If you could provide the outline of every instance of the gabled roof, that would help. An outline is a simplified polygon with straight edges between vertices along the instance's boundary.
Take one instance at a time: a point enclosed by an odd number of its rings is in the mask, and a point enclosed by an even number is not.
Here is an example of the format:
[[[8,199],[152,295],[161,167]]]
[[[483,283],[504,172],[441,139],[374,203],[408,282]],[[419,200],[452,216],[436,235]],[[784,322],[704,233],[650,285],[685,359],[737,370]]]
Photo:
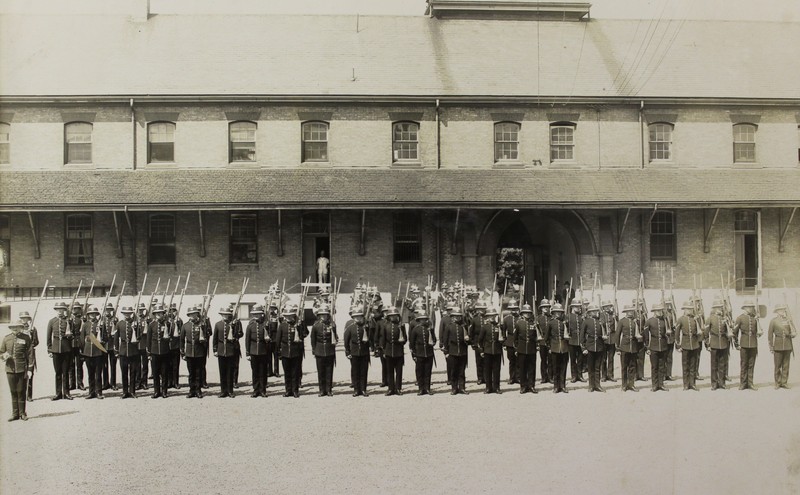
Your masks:
[[[81,171],[3,172],[0,184],[0,210],[22,210],[135,209],[331,208],[408,208],[431,207],[497,208],[634,207],[727,207],[800,206],[800,169],[765,169],[726,170],[683,169],[533,170],[463,170],[289,169],[274,170],[258,169]]]
[[[2,15],[0,24],[0,97],[27,95],[328,95],[383,96],[554,96],[566,99],[582,97],[751,98],[800,99],[800,56],[800,23],[654,20],[597,20],[573,22],[438,19],[419,16],[297,16],[271,15],[156,15],[144,22],[134,22],[124,16]]]

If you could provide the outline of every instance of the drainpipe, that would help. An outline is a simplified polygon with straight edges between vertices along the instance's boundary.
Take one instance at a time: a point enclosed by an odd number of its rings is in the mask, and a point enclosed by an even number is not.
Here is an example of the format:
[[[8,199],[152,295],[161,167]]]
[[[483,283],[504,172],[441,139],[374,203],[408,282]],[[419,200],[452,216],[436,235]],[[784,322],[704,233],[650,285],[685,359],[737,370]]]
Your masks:
[[[437,98],[435,101],[436,108],[435,111],[436,133],[436,144],[437,148],[436,163],[436,168],[439,169],[441,168],[441,157],[440,134],[440,100]]]
[[[639,116],[640,134],[640,146],[641,168],[643,169],[645,168],[644,143],[644,135],[643,116],[644,102],[642,99],[640,102]]]
[[[135,112],[134,103],[134,99],[131,97],[130,102],[131,117],[132,131],[132,153],[132,169],[136,171],[137,156],[136,143],[137,145],[136,132]]]

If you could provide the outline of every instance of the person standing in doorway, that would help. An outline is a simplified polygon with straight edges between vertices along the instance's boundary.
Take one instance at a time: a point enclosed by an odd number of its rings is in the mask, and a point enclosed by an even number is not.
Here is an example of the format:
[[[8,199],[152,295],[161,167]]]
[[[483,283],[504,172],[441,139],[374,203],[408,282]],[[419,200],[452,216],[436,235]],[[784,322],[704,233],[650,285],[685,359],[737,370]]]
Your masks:
[[[317,281],[319,283],[329,283],[329,268],[330,260],[325,256],[325,252],[323,249],[316,261]]]

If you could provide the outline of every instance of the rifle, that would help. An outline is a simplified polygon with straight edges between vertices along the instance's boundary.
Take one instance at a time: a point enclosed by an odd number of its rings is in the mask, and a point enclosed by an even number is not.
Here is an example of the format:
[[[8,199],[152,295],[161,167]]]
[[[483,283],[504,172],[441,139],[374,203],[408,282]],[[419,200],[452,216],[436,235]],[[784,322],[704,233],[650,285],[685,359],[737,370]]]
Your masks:
[[[520,306],[524,304],[525,302],[525,293],[526,281],[526,277],[524,274],[522,284],[519,291],[520,295]],[[535,298],[534,300],[534,306],[535,304]]]
[[[201,313],[201,322],[204,322],[207,318],[208,311],[210,310],[211,303],[213,299],[216,294],[216,291],[218,287],[218,282],[215,282],[215,285],[213,291],[210,296],[208,296],[206,301],[204,301],[204,306]],[[210,281],[209,284],[210,287]]]
[[[190,272],[188,272],[184,287],[181,294],[176,310],[177,309],[174,323],[173,327],[174,329],[180,317],[180,312],[182,305],[183,300],[186,290],[187,290],[190,277]],[[177,283],[176,288],[177,290]],[[171,302],[170,307],[171,309]]]
[[[297,311],[297,322],[302,322],[304,325],[304,319],[300,319],[304,317],[304,306],[308,288],[307,284],[304,288],[301,284],[301,295]],[[310,283],[310,278],[306,278],[306,284]]]
[[[154,298],[157,292],[160,285],[160,277],[159,279],[158,277],[156,286],[154,290],[151,295],[149,302],[147,306],[147,310],[148,314],[150,313],[153,303]]]
[[[134,309],[137,323],[137,327],[141,327],[141,318],[138,311],[144,289],[146,285],[147,278],[147,274],[146,272],[143,281],[142,287],[138,294]],[[135,329],[132,333],[132,335],[130,343],[137,343],[136,336],[136,332]]]
[[[569,287],[565,294],[564,317],[565,323],[564,321],[565,327],[564,338],[570,340],[568,310],[569,312],[569,301],[572,289],[572,282],[573,280],[571,276]]]
[[[90,297],[93,292],[95,281],[93,280],[90,288],[88,292],[87,290],[86,296],[82,309],[82,313],[85,315],[88,310],[88,302]]]
[[[794,338],[797,334],[797,331],[790,308],[788,303],[787,294],[787,286],[784,278],[784,289],[783,294],[784,304],[786,308],[786,314],[790,330],[790,337]]]
[[[635,311],[636,315],[635,326],[635,337],[639,342],[643,338],[641,325],[646,318],[647,314],[646,302],[644,298],[644,280],[643,273],[640,273],[640,277],[639,286],[637,290],[636,305]]]
[[[537,304],[538,289],[536,280],[534,280],[534,291],[532,305],[532,314],[534,323],[534,327],[536,331],[537,335],[537,341],[543,340],[543,334],[540,327],[538,323]]]
[[[70,312],[72,311],[72,307],[74,306],[78,296],[81,288],[82,288],[82,280],[81,280],[77,289],[69,306],[68,311]],[[71,333],[68,325],[67,329],[67,333]]]
[[[242,287],[238,295],[236,302],[233,307],[232,311],[233,317],[233,321],[238,320],[238,310],[243,296],[246,290],[249,283],[249,277],[244,277]]]
[[[409,290],[410,282],[407,281],[407,285],[405,295],[401,303],[402,304],[401,311],[401,316],[400,320],[401,324],[403,324],[405,320],[407,307],[406,302],[408,298],[408,294]]]
[[[616,271],[615,274],[615,281],[613,289],[613,297],[614,317],[617,318],[619,314],[619,308],[617,296],[618,278],[618,271]]]
[[[123,285],[117,297],[116,304],[115,302],[114,309],[114,316],[116,316],[116,313],[119,307],[120,302],[126,286],[126,280],[123,280]]]
[[[115,283],[116,278],[116,274],[115,273],[112,279],[112,282],[109,289],[106,294],[106,298],[105,299],[102,307],[102,311],[104,312],[109,300],[109,298],[113,290]]]
[[[172,306],[175,294],[177,291],[181,278],[181,276],[179,276],[176,282],[176,284],[174,289],[170,296],[169,302],[168,305],[165,305],[169,310]]]
[[[34,309],[34,311],[31,320],[31,328],[32,330],[35,324],[35,320],[38,310],[39,305],[45,294],[48,287],[49,280],[50,279],[46,280],[42,291]]]

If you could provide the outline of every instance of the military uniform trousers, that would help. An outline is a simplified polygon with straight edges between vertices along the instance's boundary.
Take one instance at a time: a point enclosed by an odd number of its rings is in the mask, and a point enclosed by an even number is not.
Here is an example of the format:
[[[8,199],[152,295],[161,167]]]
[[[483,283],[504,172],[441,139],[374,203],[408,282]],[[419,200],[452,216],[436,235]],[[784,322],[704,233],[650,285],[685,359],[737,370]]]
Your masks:
[[[690,350],[684,349],[681,351],[682,369],[683,387],[695,387],[696,379],[696,371],[697,361],[699,361],[700,350],[699,346],[696,350]]]
[[[584,359],[580,345],[576,345],[568,344],[568,351],[570,366],[571,378],[573,382],[578,381],[583,381],[583,363]]]
[[[453,381],[453,363],[452,365],[453,360],[449,354],[445,356],[446,371],[447,381],[448,384],[452,385]]]
[[[719,349],[714,349],[710,349],[711,363],[711,378],[712,388],[716,388],[725,386],[726,379],[727,365],[729,358],[729,348]]]
[[[452,363],[452,373],[451,390],[454,392],[465,392],[466,384],[466,378],[465,374],[468,358],[468,353],[461,356],[448,355]]]
[[[239,377],[239,369],[241,358],[241,351],[237,342],[234,361],[233,359],[232,364],[232,386],[238,389]]]
[[[536,352],[529,354],[517,354],[516,360],[517,368],[517,375],[520,386],[520,390],[524,391],[529,390],[534,390],[535,388],[537,356]]]
[[[702,345],[696,350],[697,352],[697,358],[694,364],[694,379],[695,381],[699,379],[700,378],[699,371],[699,366],[701,358],[702,349]],[[725,369],[726,377],[727,375],[727,366]]]
[[[605,344],[605,358],[601,364],[601,371],[600,369],[601,377],[605,380],[615,380],[614,367],[614,359],[616,351],[616,347],[613,343],[611,344]]]
[[[26,396],[28,376],[24,371],[19,373],[7,373],[7,376],[12,403],[12,417],[17,418],[26,413]]]
[[[138,355],[129,357],[129,356],[120,355],[119,357],[123,395],[135,395],[136,375],[136,368],[138,364],[139,357]]]
[[[599,351],[589,351],[586,357],[587,361],[589,390],[600,390],[601,370],[601,365],[605,361],[606,353],[604,349]]]
[[[101,353],[101,355],[92,357],[86,356],[84,358],[87,367],[88,373],[89,396],[93,396],[102,395],[102,380],[103,376],[102,374],[105,362],[106,362],[107,358],[105,353]]]
[[[556,353],[554,352],[550,354],[553,365],[553,374],[551,375],[554,391],[562,391],[566,390],[566,384],[567,364],[569,357],[568,353]]]
[[[541,345],[539,349],[541,383],[548,383],[552,382],[553,370],[553,365],[550,353],[546,346]]]
[[[753,388],[754,385],[753,380],[753,373],[758,351],[757,347],[751,348],[740,347],[740,388]]]
[[[791,354],[792,350],[786,350],[780,351],[776,350],[773,352],[774,356],[775,371],[774,372],[776,386],[786,386],[788,381]]]
[[[673,378],[673,353],[675,352],[674,341],[668,345],[667,351],[666,349],[665,354],[665,378]],[[693,373],[694,371],[693,367],[692,369]]]
[[[386,360],[385,356],[381,355],[379,359],[381,364],[381,374],[382,378],[381,382],[381,386],[387,386],[388,382],[389,370]]]
[[[73,347],[69,367],[69,389],[73,390],[77,388],[83,388],[83,381],[84,375],[83,370],[84,358],[81,353],[83,349]]]
[[[27,380],[27,389],[26,396],[28,401],[32,401],[33,399],[33,381],[34,373],[36,368],[34,366],[34,369],[30,370],[29,373]]]
[[[272,356],[268,353],[260,355],[250,355],[250,362],[252,374],[252,379],[253,391],[255,394],[266,395],[267,382],[268,378],[268,366],[270,363]]]
[[[417,384],[420,392],[426,393],[430,392],[431,384],[433,361],[433,356],[417,356],[415,360],[415,368]]]
[[[63,353],[52,353],[55,376],[55,393],[56,397],[63,397],[69,395],[69,372],[72,355],[71,351]]]
[[[515,348],[510,346],[506,348],[509,367],[509,378],[508,383],[510,384],[519,383],[518,369],[517,358],[517,354]]]
[[[487,393],[494,393],[500,391],[500,376],[502,360],[502,351],[498,354],[484,354],[484,380]]]
[[[169,387],[176,388],[180,388],[179,382],[180,368],[180,364],[181,360],[180,355],[180,349],[170,349],[169,356],[169,379],[168,383]]]
[[[651,386],[654,391],[660,388],[664,388],[664,380],[666,376],[666,359],[667,351],[650,351],[651,371]]]
[[[302,357],[298,356],[293,358],[281,357],[282,361],[284,373],[285,387],[286,394],[291,395],[299,394]]]
[[[386,356],[387,369],[388,392],[393,393],[397,393],[402,390],[403,370],[404,360],[403,356],[394,357]]]
[[[118,357],[117,352],[109,348],[107,354],[106,353],[107,358],[104,363],[103,372],[103,389],[117,386],[117,365]]]
[[[237,359],[238,361],[238,356],[234,355],[230,356],[218,356],[218,362],[220,378],[221,395],[229,395],[233,394],[234,376],[234,364]]]
[[[268,371],[269,376],[280,377],[280,365],[279,346],[274,343],[275,342],[270,342],[267,346],[272,356],[270,363],[270,368]]]
[[[635,379],[637,376],[637,368],[638,352],[630,352],[620,351],[621,374],[622,384],[622,390],[633,389],[635,386]]]
[[[334,361],[335,356],[316,356],[316,363],[318,379],[318,385],[319,393],[327,395],[328,394],[332,394]]]
[[[186,360],[188,372],[189,392],[190,395],[197,395],[201,392],[202,382],[202,373],[205,368],[206,360],[205,356],[195,357],[188,357],[187,355]]]
[[[168,380],[170,365],[169,366],[170,355],[168,354],[151,354],[152,362],[152,374],[154,389],[154,394],[166,396],[167,392]]]
[[[484,364],[484,358],[480,355],[480,351],[476,348],[474,352],[475,354],[475,361],[476,369],[477,381],[479,385],[484,383],[485,379]]]
[[[140,349],[139,362],[139,367],[137,376],[138,382],[138,388],[148,388],[149,363],[149,359],[146,351]]]
[[[369,355],[359,356],[354,355],[350,357],[352,387],[355,394],[366,394],[367,384],[367,379],[370,360]]]
[[[643,346],[637,353],[636,366],[636,375],[635,380],[645,380],[645,375],[644,370],[645,368],[646,350]]]

